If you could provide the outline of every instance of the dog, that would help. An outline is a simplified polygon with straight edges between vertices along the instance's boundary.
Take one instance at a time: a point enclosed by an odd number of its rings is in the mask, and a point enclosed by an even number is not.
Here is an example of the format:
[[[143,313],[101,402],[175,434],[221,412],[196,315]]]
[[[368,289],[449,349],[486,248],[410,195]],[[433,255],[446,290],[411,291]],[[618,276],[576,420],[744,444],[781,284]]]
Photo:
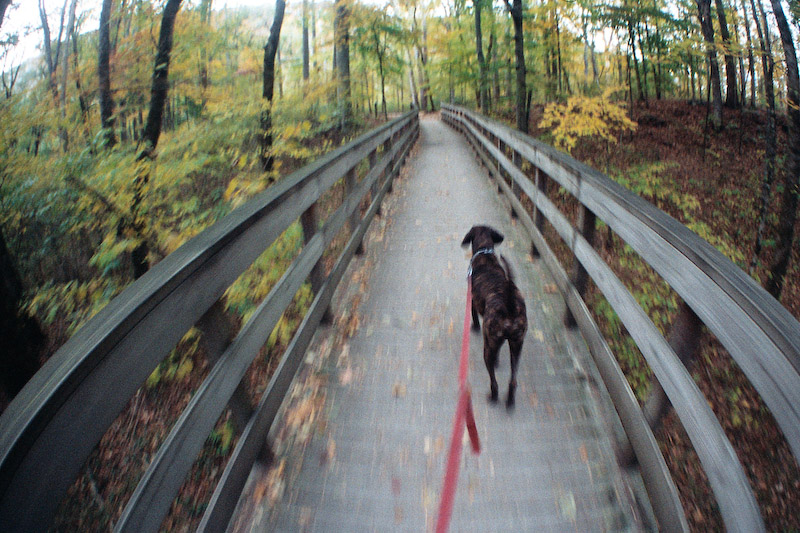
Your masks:
[[[516,375],[520,355],[527,328],[526,306],[521,293],[515,284],[512,270],[504,257],[500,256],[503,266],[494,250],[495,245],[499,244],[504,240],[504,236],[489,226],[478,225],[471,228],[462,241],[462,247],[472,246],[473,255],[470,264],[472,291],[471,313],[473,331],[480,330],[479,315],[483,317],[484,359],[490,379],[490,401],[494,403],[498,401],[498,386],[495,374],[500,348],[507,339],[509,345],[511,373],[506,404],[507,408],[513,408],[515,403]]]

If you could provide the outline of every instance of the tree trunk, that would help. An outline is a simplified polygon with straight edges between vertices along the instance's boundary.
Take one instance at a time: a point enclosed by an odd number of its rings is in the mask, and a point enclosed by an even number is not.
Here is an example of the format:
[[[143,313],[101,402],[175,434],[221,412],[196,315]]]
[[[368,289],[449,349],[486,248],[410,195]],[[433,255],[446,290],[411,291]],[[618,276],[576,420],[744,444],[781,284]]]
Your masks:
[[[303,0],[302,25],[302,46],[303,76],[303,80],[307,82],[310,74],[310,62],[309,39],[308,16],[308,0]]]
[[[638,87],[639,91],[639,100],[644,102],[646,98],[640,72],[639,63],[636,54],[636,43],[634,27],[632,20],[628,20],[629,43]]]
[[[209,60],[206,43],[202,43],[200,53],[200,64],[199,79],[201,90],[201,109],[205,109],[207,101],[207,92],[209,84],[208,64]],[[212,0],[202,0],[200,7],[200,15],[202,30],[206,36],[210,36],[210,23],[212,7]]]
[[[147,119],[142,134],[142,141],[144,145],[137,157],[141,169],[135,180],[131,211],[132,217],[131,228],[142,241],[131,253],[134,279],[137,279],[149,270],[149,246],[145,237],[145,225],[139,212],[145,187],[149,181],[149,165],[144,164],[145,161],[154,159],[156,149],[161,132],[164,110],[169,88],[168,71],[173,41],[174,26],[181,0],[168,0],[164,8],[152,78],[150,106]]]
[[[338,80],[337,93],[340,117],[340,130],[344,131],[351,123],[352,110],[349,53],[349,27],[350,11],[347,4],[348,0],[335,0],[334,37],[336,45],[336,59],[338,74]]]
[[[764,232],[766,227],[768,209],[772,192],[772,185],[774,180],[776,152],[776,118],[773,77],[774,69],[774,64],[763,5],[759,0],[761,18],[760,22],[754,0],[751,0],[754,21],[756,25],[761,50],[764,78],[765,96],[767,107],[767,121],[765,131],[765,143],[764,174],[758,208],[759,220],[753,254],[750,264],[750,271],[754,269],[761,251]]]
[[[272,153],[273,138],[272,133],[272,105],[274,93],[275,71],[275,61],[280,41],[280,36],[285,8],[285,0],[277,0],[273,21],[268,39],[264,49],[262,96],[264,108],[261,113],[260,121],[262,141],[260,158],[264,172],[271,172],[274,166],[274,157]]]
[[[741,0],[741,4],[742,8],[747,42],[748,58],[748,68],[750,80],[750,107],[754,109],[756,105],[755,90],[756,81],[755,76],[755,65],[749,19],[748,20],[747,8],[745,0]],[[756,17],[755,12],[754,14],[754,20]]]
[[[412,59],[411,53],[409,50],[407,53],[409,60],[409,72],[408,76],[409,80],[409,88],[412,98],[412,102],[414,107],[418,109],[420,108],[420,105],[418,97],[417,86],[414,73],[414,67]]]
[[[558,94],[560,95],[563,91],[562,84],[562,74],[563,72],[562,55],[560,37],[560,22],[557,11],[555,13],[555,24],[556,46],[556,63],[557,85]]]
[[[717,131],[721,129],[723,121],[722,114],[722,107],[721,86],[719,68],[714,40],[714,35],[713,22],[711,16],[711,8],[710,4],[711,0],[695,0],[698,7],[698,14],[702,32],[706,43],[710,69],[709,75],[712,93],[713,121],[714,127]]]
[[[65,35],[64,48],[64,53],[62,57],[61,86],[60,96],[61,102],[62,116],[66,123],[66,99],[68,79],[69,63],[69,42],[74,33],[75,23],[75,17],[77,4],[77,0],[72,0],[70,5],[68,22]]]
[[[495,108],[500,108],[500,88],[499,73],[500,67],[497,59],[499,46],[498,45],[494,29],[493,27],[490,41],[493,45],[489,47],[491,51],[490,53],[492,80],[492,96]]]
[[[79,106],[84,127],[84,132],[87,144],[90,145],[92,141],[92,136],[89,112],[89,106],[87,96],[83,91],[80,73],[78,57],[79,53],[77,36],[73,33],[71,39],[73,46],[73,66],[75,73],[75,84],[78,97]]]
[[[313,0],[311,0],[311,33],[310,54],[313,59],[312,65],[315,71],[317,71],[316,50],[316,14],[315,5]]]
[[[786,273],[791,259],[794,237],[794,228],[797,220],[798,198],[800,191],[800,76],[793,36],[781,4],[780,0],[771,0],[773,11],[778,27],[785,56],[786,72],[788,131],[788,147],[786,177],[783,193],[782,206],[778,227],[778,241],[775,259],[771,268],[771,276],[766,288],[776,299],[780,298]]]
[[[100,16],[98,58],[99,96],[100,104],[101,124],[104,134],[104,142],[107,147],[113,147],[116,143],[113,114],[114,103],[110,85],[110,50],[109,23],[112,6],[112,0],[103,0]]]
[[[516,85],[516,125],[518,130],[524,133],[528,133],[528,115],[526,107],[526,97],[527,93],[526,80],[526,68],[524,54],[524,46],[523,9],[522,0],[513,0],[513,5],[506,0],[506,6],[512,18],[514,29]]]
[[[45,339],[37,320],[19,308],[23,293],[22,283],[0,230],[0,347],[0,384],[9,401],[16,395],[39,368],[38,358]]]
[[[150,107],[143,132],[143,139],[146,144],[144,157],[152,157],[153,153],[157,146],[161,131],[164,110],[169,88],[168,72],[173,41],[174,24],[181,4],[181,0],[168,0],[164,8],[161,25],[157,50],[152,78]]]
[[[0,29],[2,26],[2,24],[4,20],[6,10],[11,4],[11,0],[0,0]]]
[[[479,86],[478,90],[479,96],[479,105],[480,109],[484,114],[488,113],[489,104],[488,97],[488,77],[486,61],[483,50],[482,45],[481,11],[482,7],[481,4],[482,0],[473,0],[475,15],[475,30],[477,58],[479,67]]]
[[[739,108],[736,76],[736,67],[734,57],[731,51],[731,41],[728,29],[723,0],[715,0],[716,7],[722,40],[725,52],[724,58],[725,62],[727,87],[725,105],[730,108]]]

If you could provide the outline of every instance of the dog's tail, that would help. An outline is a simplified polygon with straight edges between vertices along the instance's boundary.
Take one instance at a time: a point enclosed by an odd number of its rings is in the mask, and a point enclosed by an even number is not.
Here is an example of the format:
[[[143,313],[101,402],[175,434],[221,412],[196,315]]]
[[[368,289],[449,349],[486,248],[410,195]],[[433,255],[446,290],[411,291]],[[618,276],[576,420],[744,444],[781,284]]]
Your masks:
[[[515,277],[510,264],[506,258],[500,253],[500,257],[503,263],[506,272],[507,282],[505,289],[506,307],[510,310],[514,311],[516,307],[515,282]]]

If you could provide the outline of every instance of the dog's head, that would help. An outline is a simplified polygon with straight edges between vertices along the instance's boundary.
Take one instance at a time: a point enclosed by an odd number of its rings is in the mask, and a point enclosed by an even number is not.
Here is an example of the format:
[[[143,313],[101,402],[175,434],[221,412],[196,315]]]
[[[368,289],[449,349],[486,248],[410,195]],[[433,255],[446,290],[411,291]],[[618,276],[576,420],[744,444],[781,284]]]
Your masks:
[[[473,226],[465,236],[461,244],[462,248],[472,244],[472,252],[474,253],[481,249],[493,249],[495,244],[499,244],[504,240],[504,236],[494,229],[488,226],[479,225],[481,226]]]

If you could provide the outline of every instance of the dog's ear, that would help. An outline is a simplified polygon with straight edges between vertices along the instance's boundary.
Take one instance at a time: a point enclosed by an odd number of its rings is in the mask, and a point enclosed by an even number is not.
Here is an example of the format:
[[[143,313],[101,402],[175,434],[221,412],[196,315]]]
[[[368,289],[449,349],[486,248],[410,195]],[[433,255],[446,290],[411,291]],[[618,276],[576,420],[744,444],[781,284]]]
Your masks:
[[[461,244],[462,247],[464,248],[470,245],[474,237],[475,229],[474,225],[470,230],[465,236]]]
[[[492,240],[495,244],[498,244],[504,241],[504,236],[492,228],[490,231]]]

